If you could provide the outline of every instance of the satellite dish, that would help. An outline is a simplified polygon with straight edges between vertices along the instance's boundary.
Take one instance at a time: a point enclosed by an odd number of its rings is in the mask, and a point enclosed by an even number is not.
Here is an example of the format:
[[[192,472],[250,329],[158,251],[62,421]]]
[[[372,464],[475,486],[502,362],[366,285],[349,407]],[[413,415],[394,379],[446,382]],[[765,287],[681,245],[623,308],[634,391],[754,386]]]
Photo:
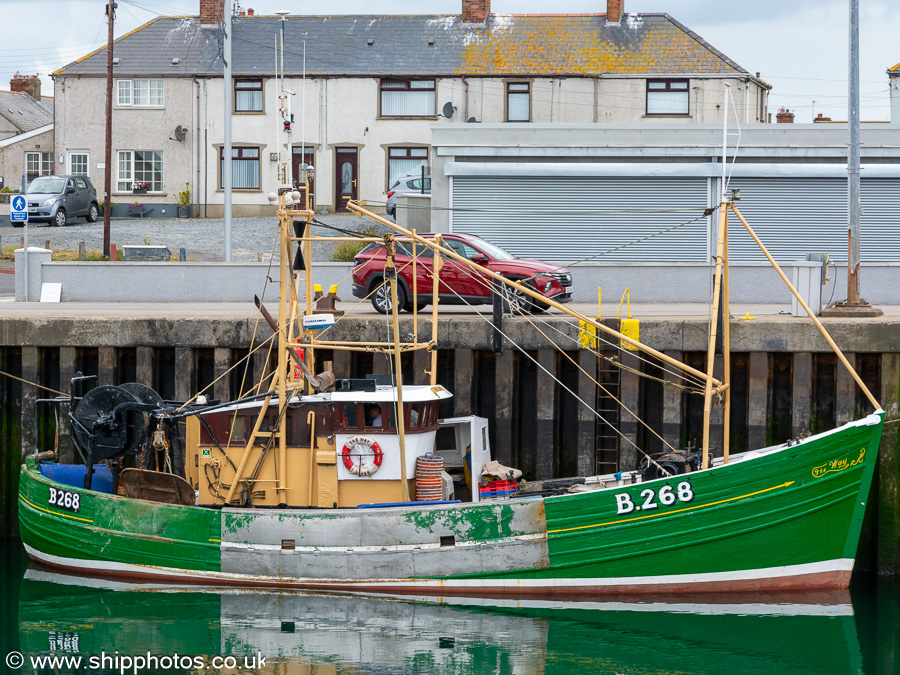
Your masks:
[[[469,123],[476,123],[479,121],[474,117],[475,116],[471,117],[466,121]]]
[[[174,135],[176,141],[182,142],[185,138],[187,133],[187,129],[180,125],[175,128]]]
[[[443,105],[442,113],[444,117],[450,119],[457,108],[452,105],[452,102],[448,102]]]

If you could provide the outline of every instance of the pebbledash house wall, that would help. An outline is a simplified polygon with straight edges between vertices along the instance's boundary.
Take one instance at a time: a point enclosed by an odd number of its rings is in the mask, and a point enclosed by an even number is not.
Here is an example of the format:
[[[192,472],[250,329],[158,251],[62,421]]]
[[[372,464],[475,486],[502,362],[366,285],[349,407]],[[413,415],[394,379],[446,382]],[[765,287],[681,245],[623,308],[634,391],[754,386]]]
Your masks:
[[[316,209],[335,212],[335,148],[355,146],[358,150],[358,196],[380,209],[388,190],[388,147],[430,147],[432,126],[475,118],[478,123],[504,123],[506,118],[506,84],[511,81],[531,83],[531,122],[576,123],[721,123],[722,81],[731,83],[737,109],[749,123],[765,121],[759,86],[744,74],[732,78],[692,76],[689,115],[657,117],[646,115],[646,76],[616,76],[604,77],[436,77],[435,111],[439,113],[448,101],[455,109],[452,117],[379,118],[379,77],[329,77],[285,79],[285,89],[295,92],[291,104],[294,116],[293,145],[298,148],[304,143],[314,151]],[[223,78],[164,77],[164,107],[113,107],[113,165],[119,150],[159,150],[163,151],[164,190],[137,197],[145,205],[177,203],[176,193],[190,183],[196,216],[222,217],[224,198],[220,185],[219,153],[224,144]],[[75,151],[89,152],[90,178],[102,194],[103,178],[105,80],[101,77],[56,77],[56,157]],[[271,75],[264,78],[264,112],[232,114],[232,145],[260,147],[260,189],[233,191],[234,216],[270,215],[275,212],[266,195],[276,188],[279,162],[270,159],[272,152],[286,156],[287,135],[281,130],[277,93],[281,86]],[[135,202],[129,191],[117,191],[113,173],[113,202]],[[173,139],[176,126],[188,127],[187,137],[182,143]],[[116,79],[128,79],[127,73],[116,72]]]
[[[130,204],[136,201],[145,204],[173,205],[178,201],[177,194],[189,181],[193,189],[196,179],[195,167],[197,122],[195,112],[195,87],[191,78],[165,78],[163,107],[118,107],[114,91],[112,121],[112,162],[111,201],[120,204]],[[88,152],[89,177],[97,190],[99,199],[103,199],[105,174],[105,116],[106,84],[103,78],[56,77],[54,84],[55,100],[55,162],[61,156],[65,157],[63,165],[57,164],[57,173],[66,172],[69,152]],[[117,190],[117,152],[128,150],[163,151],[163,190],[142,195],[133,195],[131,189]],[[188,127],[189,133],[183,142],[175,140],[175,129],[179,126]],[[116,79],[131,79],[127,74],[116,72]]]

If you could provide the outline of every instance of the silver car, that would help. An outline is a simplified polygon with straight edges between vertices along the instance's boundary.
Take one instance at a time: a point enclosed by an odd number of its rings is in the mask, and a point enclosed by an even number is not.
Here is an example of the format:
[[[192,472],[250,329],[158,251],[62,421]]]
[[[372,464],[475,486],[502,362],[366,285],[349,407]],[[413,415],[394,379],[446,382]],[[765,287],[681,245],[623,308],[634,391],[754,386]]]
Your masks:
[[[431,194],[431,179],[430,174],[423,175],[420,173],[404,176],[396,180],[388,191],[385,209],[387,214],[396,219],[396,197],[397,193],[407,194],[411,193],[420,194]]]
[[[27,187],[25,193],[27,204],[29,222],[46,222],[56,226],[65,226],[71,217],[85,217],[88,222],[96,222],[99,215],[99,209],[96,190],[86,176],[79,175],[75,176],[58,175],[37,177]],[[25,223],[13,223],[13,225],[21,226]]]

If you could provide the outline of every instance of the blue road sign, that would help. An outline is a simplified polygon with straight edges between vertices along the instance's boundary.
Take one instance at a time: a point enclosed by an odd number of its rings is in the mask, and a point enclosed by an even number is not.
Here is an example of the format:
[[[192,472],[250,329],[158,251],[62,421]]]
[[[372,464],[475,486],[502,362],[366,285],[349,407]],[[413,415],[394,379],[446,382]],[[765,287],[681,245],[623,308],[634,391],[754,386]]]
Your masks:
[[[26,199],[20,195],[12,197],[11,203],[10,222],[28,222],[27,206]]]

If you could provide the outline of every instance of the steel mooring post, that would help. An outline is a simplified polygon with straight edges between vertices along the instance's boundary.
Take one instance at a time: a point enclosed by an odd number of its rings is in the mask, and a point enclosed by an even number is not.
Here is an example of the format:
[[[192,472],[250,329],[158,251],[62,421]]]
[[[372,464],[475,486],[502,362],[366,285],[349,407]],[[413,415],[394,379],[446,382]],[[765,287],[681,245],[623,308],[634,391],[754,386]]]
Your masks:
[[[500,355],[503,350],[504,343],[502,331],[503,329],[503,311],[504,285],[500,282],[494,279],[493,284],[494,291],[493,296],[493,350],[496,355]]]

